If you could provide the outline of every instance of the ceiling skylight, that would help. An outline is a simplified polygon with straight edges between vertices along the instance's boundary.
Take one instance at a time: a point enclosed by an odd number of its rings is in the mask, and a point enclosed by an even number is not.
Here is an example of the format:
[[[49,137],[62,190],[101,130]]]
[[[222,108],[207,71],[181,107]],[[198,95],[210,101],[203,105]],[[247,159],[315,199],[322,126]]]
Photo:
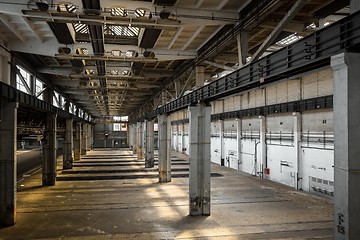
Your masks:
[[[290,44],[304,37],[301,36],[296,34],[298,33],[293,33],[295,34],[292,34],[285,38],[277,42],[276,41],[276,45],[285,46]]]

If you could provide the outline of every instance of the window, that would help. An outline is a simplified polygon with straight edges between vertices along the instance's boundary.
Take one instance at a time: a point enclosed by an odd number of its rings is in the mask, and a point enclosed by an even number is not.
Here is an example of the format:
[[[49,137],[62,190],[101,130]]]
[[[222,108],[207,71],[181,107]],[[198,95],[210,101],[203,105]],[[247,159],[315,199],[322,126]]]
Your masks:
[[[54,91],[53,100],[53,105],[59,108],[61,107],[60,96],[60,94],[58,92]]]
[[[122,124],[118,123],[114,123],[113,126],[113,131],[121,131],[121,129],[120,125]]]
[[[35,81],[35,94],[38,99],[43,100],[45,99],[43,99],[44,95],[43,97],[44,84],[43,82],[36,78]]]
[[[128,120],[128,116],[114,116],[113,119],[114,121],[118,121],[123,123],[113,123],[113,131],[127,131],[127,123],[126,123]]]
[[[18,66],[16,67],[20,70],[19,71],[16,76],[16,88],[19,90],[28,94],[31,94],[31,87],[30,89],[31,83],[31,76],[27,71],[22,68]]]
[[[69,108],[69,112],[72,114],[74,114],[74,104],[71,102],[70,101]]]
[[[115,121],[120,121],[127,122],[128,120],[128,116],[114,116],[113,119]]]
[[[278,45],[283,46],[284,46],[288,45],[302,38],[304,38],[296,33],[293,34],[292,34],[285,38],[275,43]]]

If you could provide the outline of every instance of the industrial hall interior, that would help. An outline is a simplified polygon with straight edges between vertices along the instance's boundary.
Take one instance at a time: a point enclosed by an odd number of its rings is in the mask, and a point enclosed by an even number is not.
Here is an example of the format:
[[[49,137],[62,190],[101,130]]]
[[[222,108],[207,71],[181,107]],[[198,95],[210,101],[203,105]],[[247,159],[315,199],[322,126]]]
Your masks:
[[[0,240],[47,239],[95,240],[106,239],[314,239],[359,240],[360,233],[360,0],[22,0],[0,0]]]

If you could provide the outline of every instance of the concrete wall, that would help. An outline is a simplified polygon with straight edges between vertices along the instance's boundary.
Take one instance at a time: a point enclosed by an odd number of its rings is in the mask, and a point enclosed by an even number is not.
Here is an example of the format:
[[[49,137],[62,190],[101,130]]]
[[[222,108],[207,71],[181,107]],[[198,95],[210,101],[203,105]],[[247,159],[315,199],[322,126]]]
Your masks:
[[[333,190],[334,173],[333,140],[333,110],[315,110],[301,113],[301,140],[297,150],[294,137],[295,119],[292,113],[270,115],[265,117],[266,135],[266,159],[262,160],[260,137],[260,117],[241,118],[241,141],[237,140],[237,119],[228,119],[211,123],[211,162],[261,177],[296,188],[297,177],[299,177],[299,188],[321,195],[330,197]],[[212,107],[212,114],[251,108],[329,95],[333,95],[333,78],[331,69],[323,69],[317,72],[312,72],[294,79],[282,81],[267,86],[263,88],[232,96],[211,103]],[[187,130],[184,131],[185,135],[182,142],[179,137],[180,125],[172,127],[173,131],[172,138],[172,148],[178,151],[184,148],[188,150],[189,146],[186,138]],[[182,120],[186,115],[187,110],[183,110],[172,115],[172,120]],[[262,168],[268,168],[269,174],[263,173]],[[238,153],[239,144],[242,152]],[[175,134],[176,128],[179,135]]]

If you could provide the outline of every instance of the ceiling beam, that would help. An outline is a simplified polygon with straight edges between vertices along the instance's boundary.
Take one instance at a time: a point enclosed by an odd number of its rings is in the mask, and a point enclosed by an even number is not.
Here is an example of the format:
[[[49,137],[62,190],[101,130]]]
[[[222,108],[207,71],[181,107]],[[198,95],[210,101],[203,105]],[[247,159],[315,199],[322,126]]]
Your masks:
[[[305,4],[308,0],[297,0],[295,3],[284,17],[274,29],[272,32],[265,40],[254,54],[252,57],[251,61],[256,61],[266,50],[273,42],[277,37],[284,29],[287,25],[293,18],[301,9]]]
[[[47,41],[45,45],[40,41],[34,39],[27,41],[26,45],[22,41],[16,40],[9,42],[9,49],[32,54],[55,57],[55,56],[60,59],[65,59],[106,60],[120,62],[149,62],[166,61],[177,60],[192,59],[196,57],[196,51],[187,51],[167,49],[147,49],[155,53],[155,58],[147,58],[143,57],[144,49],[136,46],[125,45],[121,45],[105,44],[104,51],[107,53],[103,56],[94,55],[91,43],[78,43],[67,46],[63,44],[59,44],[57,40],[54,39]],[[111,55],[111,50],[118,50],[125,54],[128,51],[134,51],[138,53],[139,57],[134,58],[122,56],[115,56]],[[69,47],[72,52],[69,54],[58,54],[58,47]],[[80,55],[76,54],[76,49],[84,48],[89,51],[89,55]]]
[[[222,0],[216,8],[216,10],[220,10],[224,8],[223,7],[230,1],[228,0]]]
[[[171,49],[171,48],[178,38],[184,29],[184,27],[180,27],[180,29],[179,27],[176,33],[172,39],[169,43],[167,47],[167,49]]]
[[[85,15],[77,13],[70,13],[62,14],[55,12],[40,12],[36,10],[27,10],[22,13],[16,12],[7,12],[0,9],[0,13],[5,13],[11,15],[16,15],[39,21],[52,21],[68,23],[83,23],[91,25],[98,24],[110,24],[123,26],[127,26],[130,24],[135,27],[155,27],[158,29],[164,29],[175,28],[183,26],[197,26],[208,25],[231,24],[238,22],[238,14],[235,12],[226,12],[222,11],[185,8],[177,8],[173,10],[176,14],[178,20],[156,19],[141,19],[134,17],[123,17],[120,21],[117,17],[103,15],[94,17],[89,17]]]
[[[11,24],[7,18],[7,17],[2,14],[0,14],[0,20],[11,32],[23,42],[27,41],[26,40],[24,36],[22,36],[20,32],[16,30],[15,26],[12,25],[14,24]]]
[[[204,61],[203,62],[203,63],[219,68],[226,70],[231,71],[237,70],[237,68],[231,67],[221,64],[220,64],[206,60]]]
[[[182,50],[186,50],[187,48],[193,41],[201,32],[205,27],[206,26],[200,26],[192,35],[184,45],[182,48]]]
[[[44,41],[44,39],[43,39],[35,28],[33,23],[28,20],[27,18],[23,18],[23,19],[25,23],[30,29],[36,38],[43,43]]]

